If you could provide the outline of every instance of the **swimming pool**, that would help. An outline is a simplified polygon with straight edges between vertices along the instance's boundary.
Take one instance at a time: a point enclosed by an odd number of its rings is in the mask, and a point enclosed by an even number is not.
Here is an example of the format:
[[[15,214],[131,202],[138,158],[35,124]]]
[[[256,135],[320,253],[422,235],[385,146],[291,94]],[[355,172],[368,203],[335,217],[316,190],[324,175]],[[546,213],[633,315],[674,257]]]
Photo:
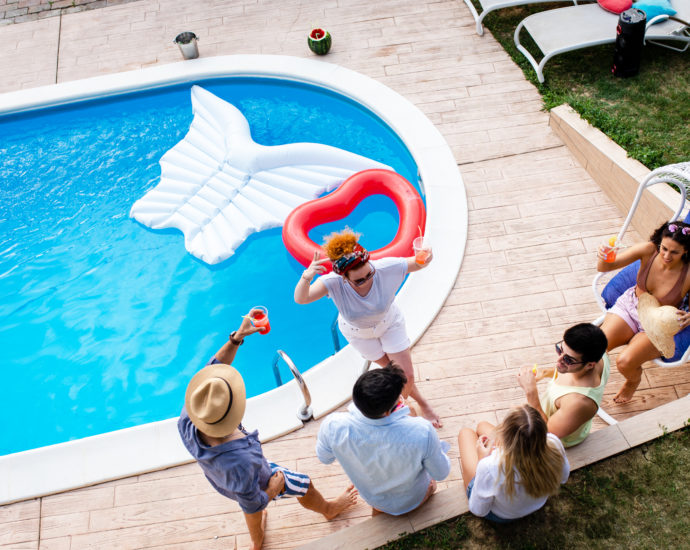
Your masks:
[[[361,104],[382,119],[401,139],[414,158],[424,187],[427,209],[427,235],[433,239],[435,260],[429,268],[410,277],[398,294],[398,302],[406,317],[410,339],[415,342],[437,314],[454,283],[462,261],[467,230],[467,204],[461,177],[451,151],[442,136],[419,110],[402,97],[383,85],[363,75],[332,64],[286,56],[241,55],[201,59],[4,94],[0,98],[0,113],[10,113],[65,104],[77,101],[225,76],[278,76],[287,80],[314,84],[337,92]],[[176,429],[176,417],[109,433],[0,457],[0,503],[14,501],[187,462],[189,455],[179,441]],[[349,399],[352,384],[364,365],[361,358],[349,346],[308,370],[303,376],[311,392],[314,417],[319,418]],[[295,414],[302,401],[301,393],[292,382],[248,400],[245,416],[247,426],[259,429],[264,441],[303,426]]]
[[[272,329],[270,335],[249,339],[234,363],[245,379],[249,398],[276,387],[271,364],[277,348],[285,351],[302,371],[335,352],[330,327],[336,311],[328,299],[300,307],[291,298],[302,268],[284,249],[280,227],[251,235],[230,259],[211,267],[186,253],[181,234],[176,230],[150,231],[127,217],[131,204],[159,181],[161,156],[185,136],[191,122],[190,83],[161,89],[0,118],[0,178],[4,183],[0,210],[0,293],[8,297],[0,306],[0,342],[15,390],[0,406],[0,418],[8,419],[30,395],[34,404],[27,419],[34,430],[4,425],[0,455],[169,418],[179,412],[188,380],[239,325],[239,315],[258,303],[269,306]],[[354,102],[319,87],[276,79],[238,78],[197,82],[204,88],[236,106],[248,120],[254,141],[265,146],[308,141],[327,144],[383,162],[416,184],[418,167],[401,141],[380,119]],[[347,224],[364,235],[363,240],[371,250],[385,246],[397,232],[397,213],[390,199],[378,196],[365,200],[347,219],[317,227],[310,236],[318,243],[324,234]]]

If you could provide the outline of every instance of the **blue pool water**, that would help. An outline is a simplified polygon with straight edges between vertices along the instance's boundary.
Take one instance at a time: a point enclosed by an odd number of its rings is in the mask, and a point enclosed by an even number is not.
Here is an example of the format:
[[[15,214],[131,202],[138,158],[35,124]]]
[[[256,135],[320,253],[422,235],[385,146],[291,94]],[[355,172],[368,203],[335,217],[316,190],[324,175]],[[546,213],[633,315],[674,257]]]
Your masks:
[[[252,235],[227,262],[211,267],[187,254],[180,231],[151,231],[127,217],[132,203],[159,182],[159,158],[185,136],[192,119],[189,84],[163,89],[0,118],[0,358],[5,390],[0,406],[0,455],[172,417],[179,414],[187,381],[227,339],[253,304],[268,306],[272,328],[271,334],[251,336],[239,352],[234,365],[243,373],[250,397],[276,387],[271,365],[276,349],[284,349],[302,371],[334,352],[330,329],[336,311],[328,299],[300,307],[292,301],[293,288],[303,268],[283,248],[280,228]],[[388,164],[417,186],[416,165],[404,145],[383,122],[353,102],[319,88],[272,79],[231,79],[198,82],[205,88],[237,106],[248,119],[255,142],[268,145],[306,141],[336,146]],[[347,219],[316,228],[310,235],[315,241],[346,223],[363,234],[362,243],[372,250],[388,243],[397,232],[397,213],[391,201],[380,196],[367,199]]]

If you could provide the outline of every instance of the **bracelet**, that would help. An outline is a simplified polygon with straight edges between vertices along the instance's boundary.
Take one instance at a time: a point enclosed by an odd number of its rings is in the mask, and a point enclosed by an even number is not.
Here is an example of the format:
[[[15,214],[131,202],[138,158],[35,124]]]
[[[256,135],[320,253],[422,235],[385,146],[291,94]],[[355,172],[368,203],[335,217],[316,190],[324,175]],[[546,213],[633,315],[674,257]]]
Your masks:
[[[306,272],[303,272],[301,276],[301,278],[305,280],[309,283],[311,283],[313,279],[312,279],[305,277],[304,273]]]
[[[236,331],[233,331],[229,336],[229,341],[236,346],[240,346],[244,343],[244,339],[238,340],[235,339]]]

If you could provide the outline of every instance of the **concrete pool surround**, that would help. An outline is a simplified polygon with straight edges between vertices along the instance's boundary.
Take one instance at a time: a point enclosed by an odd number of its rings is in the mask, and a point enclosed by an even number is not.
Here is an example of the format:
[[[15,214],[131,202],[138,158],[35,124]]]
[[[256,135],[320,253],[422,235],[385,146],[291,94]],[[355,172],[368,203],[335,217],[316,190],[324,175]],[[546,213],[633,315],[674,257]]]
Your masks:
[[[315,85],[338,93],[359,103],[382,119],[403,141],[417,164],[427,209],[426,234],[433,244],[434,260],[428,268],[411,275],[398,293],[397,302],[405,315],[409,336],[413,343],[419,339],[438,313],[454,284],[462,262],[467,234],[467,200],[461,176],[450,148],[440,133],[420,110],[396,92],[369,77],[337,65],[301,58],[267,55],[239,55],[199,59],[3,94],[0,101],[0,114],[15,113],[109,96],[220,77],[271,77]],[[0,505],[190,462],[191,458],[179,439],[175,418],[0,457]],[[320,418],[350,399],[352,385],[367,364],[350,345],[302,373],[311,394],[314,418]],[[249,428],[260,430],[262,442],[272,439],[302,427],[297,415],[304,398],[293,380],[280,387],[248,400],[243,423]],[[229,319],[228,332],[234,329]]]

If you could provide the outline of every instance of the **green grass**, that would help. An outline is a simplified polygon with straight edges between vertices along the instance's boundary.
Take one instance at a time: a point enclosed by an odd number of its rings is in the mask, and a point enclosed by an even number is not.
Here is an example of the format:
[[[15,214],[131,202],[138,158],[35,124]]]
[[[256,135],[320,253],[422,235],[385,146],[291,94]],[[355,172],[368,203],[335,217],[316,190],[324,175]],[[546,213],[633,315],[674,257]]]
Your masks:
[[[546,110],[567,102],[585,119],[605,133],[628,152],[629,156],[638,160],[651,169],[668,164],[690,160],[690,50],[682,53],[651,45],[644,47],[640,73],[632,78],[616,78],[611,73],[614,45],[587,48],[553,57],[544,67],[545,84],[541,85],[537,82],[535,71],[514,45],[513,34],[519,22],[529,14],[566,5],[562,4],[544,4],[540,5],[506,9],[491,13],[484,21],[486,26],[541,92]],[[539,62],[542,54],[524,29],[521,34],[521,41]]]
[[[499,549],[627,549],[688,548],[690,539],[690,522],[686,516],[690,507],[690,428],[686,428],[651,443],[574,472],[558,496],[551,498],[542,510],[512,524],[497,525],[467,514],[411,535],[382,547],[387,550],[425,550],[494,548]]]

